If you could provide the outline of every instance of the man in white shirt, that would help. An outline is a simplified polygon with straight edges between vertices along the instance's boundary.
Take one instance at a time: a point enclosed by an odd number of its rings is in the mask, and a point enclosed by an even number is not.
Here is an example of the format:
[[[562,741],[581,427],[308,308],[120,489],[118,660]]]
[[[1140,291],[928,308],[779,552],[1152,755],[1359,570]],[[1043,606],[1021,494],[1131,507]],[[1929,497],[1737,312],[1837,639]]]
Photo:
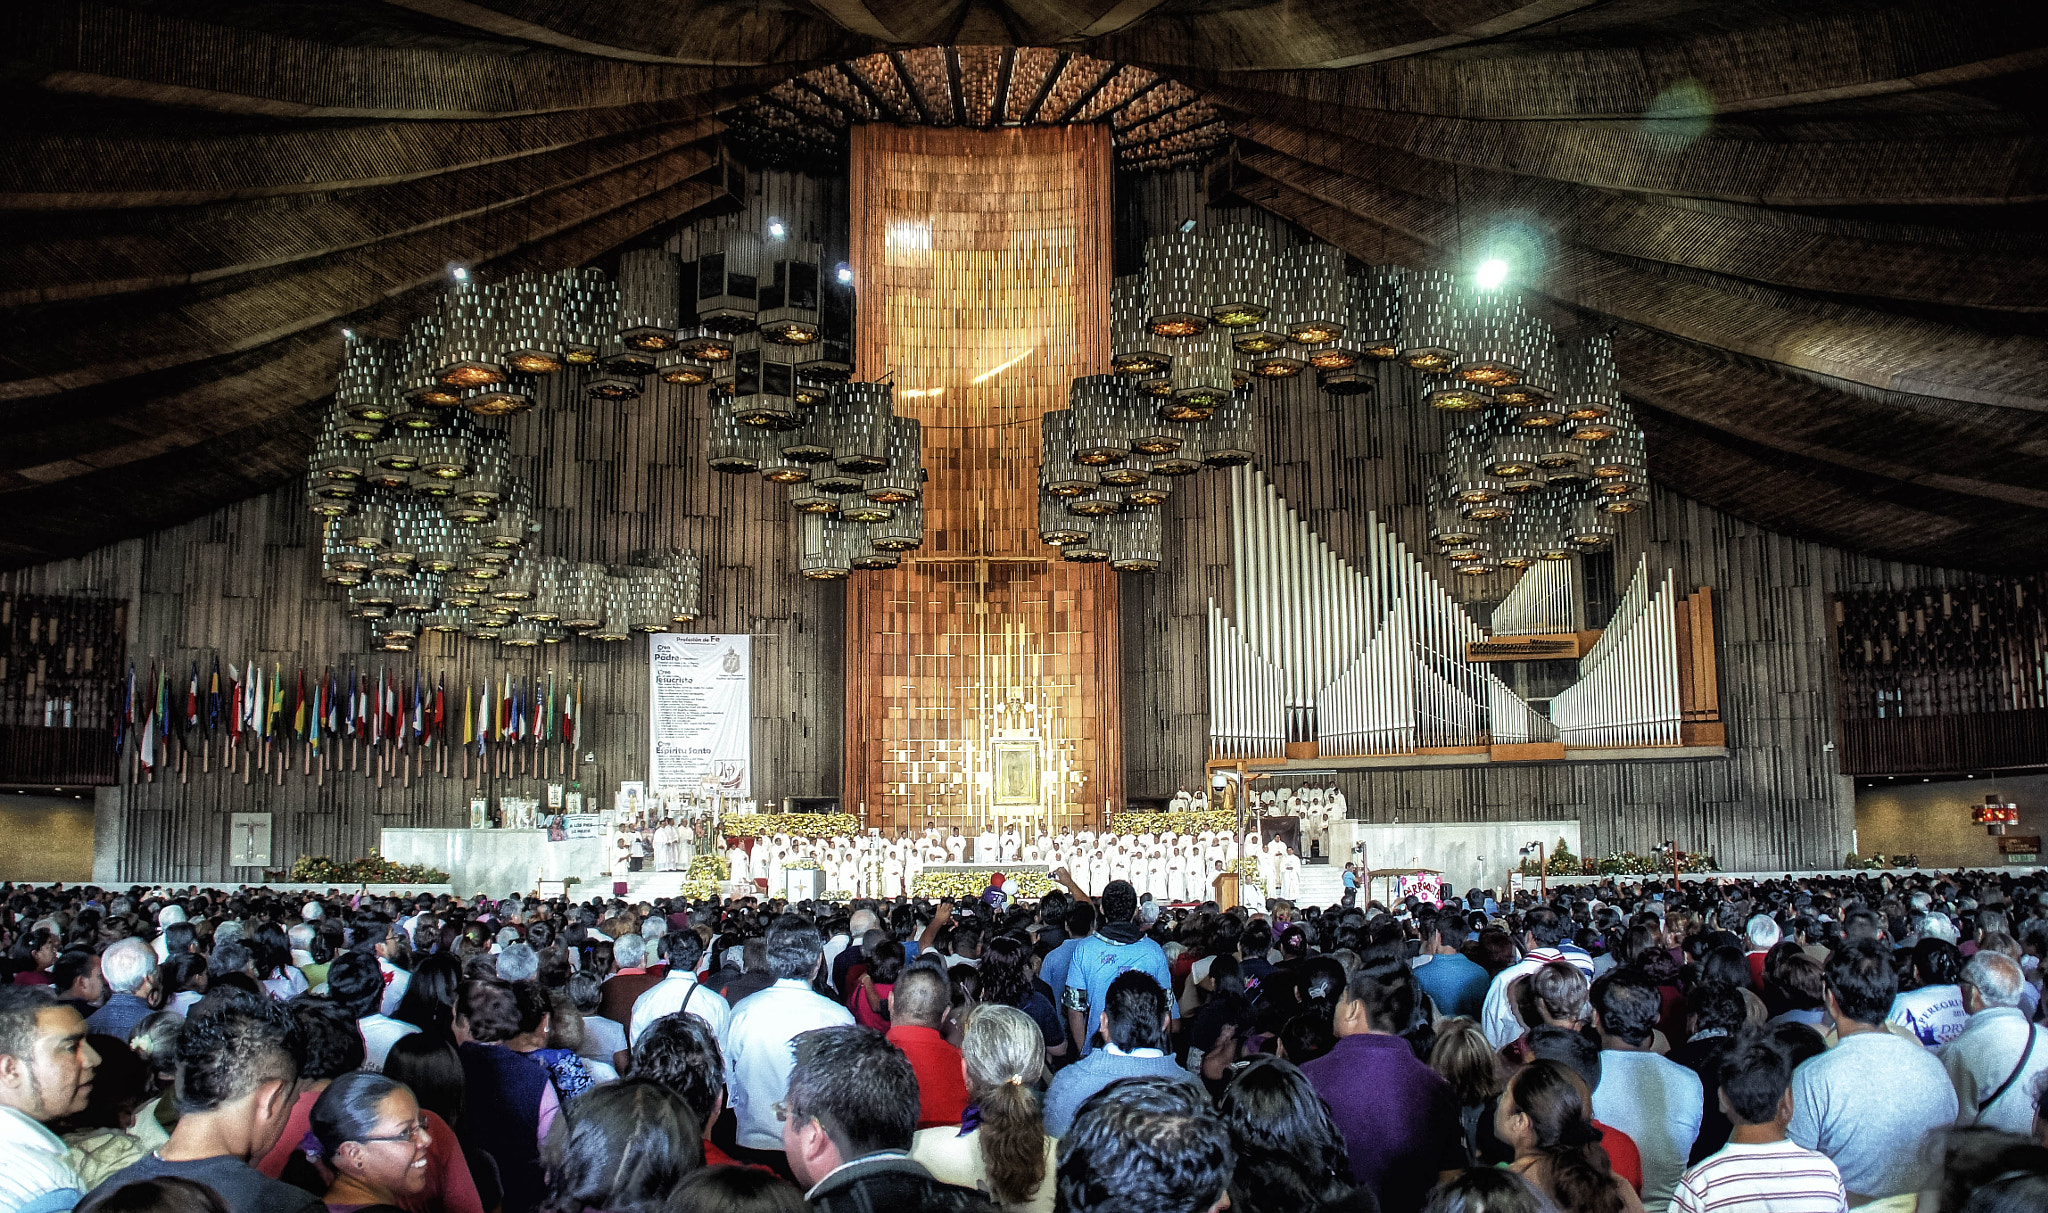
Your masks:
[[[1790,1057],[1771,1039],[1753,1030],[1741,1036],[1721,1062],[1718,1104],[1733,1126],[1728,1144],[1685,1172],[1675,1189],[1671,1209],[1676,1213],[1847,1213],[1846,1193],[1839,1170],[1828,1157],[1788,1141],[1787,1128],[1793,1113]]]
[[[1955,1087],[1958,1100],[1957,1125],[1986,1125],[2013,1133],[2031,1135],[2034,1122],[2034,1095],[2048,1075],[2048,1034],[2028,1022],[2019,1006],[2024,977],[2018,964],[2002,953],[1979,951],[1963,969],[1961,981],[1964,1004],[1970,1016],[1966,1030],[1940,1049],[1939,1056]]]
[[[1632,970],[1619,970],[1593,983],[1592,998],[1595,1020],[1601,1034],[1601,1075],[1591,1103],[1594,1119],[1630,1135],[1640,1151],[1643,1171],[1642,1200],[1646,1213],[1661,1213],[1670,1203],[1703,1119],[1703,1085],[1695,1072],[1652,1051],[1661,1005],[1659,989],[1647,978]]]
[[[773,1109],[786,1093],[794,1060],[790,1042],[800,1033],[817,1028],[853,1024],[853,1016],[847,1008],[813,993],[810,984],[822,964],[823,945],[816,928],[799,916],[783,914],[767,931],[768,966],[775,983],[745,998],[729,1015],[721,1041],[726,1054],[728,1095],[737,1120],[736,1143],[743,1149],[771,1152],[782,1149],[782,1126]]]
[[[730,1012],[729,1003],[715,991],[700,985],[695,971],[703,951],[702,941],[695,931],[680,931],[668,940],[669,970],[662,980],[641,993],[633,1004],[627,1029],[629,1041],[635,1044],[650,1025],[662,1018],[677,1013],[688,1013],[704,1021],[723,1043]]]
[[[1489,1042],[1498,1051],[1520,1038],[1526,1028],[1519,1020],[1508,992],[1514,981],[1558,960],[1567,961],[1591,977],[1593,968],[1592,958],[1581,949],[1566,943],[1567,933],[1566,925],[1556,911],[1539,905],[1525,915],[1524,957],[1494,977],[1487,992],[1482,1011],[1482,1027]]]

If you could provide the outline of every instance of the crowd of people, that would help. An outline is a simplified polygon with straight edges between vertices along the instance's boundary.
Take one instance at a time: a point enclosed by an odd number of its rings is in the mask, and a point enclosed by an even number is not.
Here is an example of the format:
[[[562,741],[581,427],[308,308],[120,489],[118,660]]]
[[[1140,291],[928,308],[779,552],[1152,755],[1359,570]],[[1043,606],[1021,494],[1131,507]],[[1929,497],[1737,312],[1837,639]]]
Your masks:
[[[2048,1209],[2041,984],[2048,947],[2048,878],[1999,872],[1594,886],[1328,907],[1169,905],[1116,878],[1015,905],[995,887],[977,901],[654,901],[289,895],[268,889],[0,887],[0,1213],[756,1213],[1051,1213],[1830,1213],[2015,1213]]]

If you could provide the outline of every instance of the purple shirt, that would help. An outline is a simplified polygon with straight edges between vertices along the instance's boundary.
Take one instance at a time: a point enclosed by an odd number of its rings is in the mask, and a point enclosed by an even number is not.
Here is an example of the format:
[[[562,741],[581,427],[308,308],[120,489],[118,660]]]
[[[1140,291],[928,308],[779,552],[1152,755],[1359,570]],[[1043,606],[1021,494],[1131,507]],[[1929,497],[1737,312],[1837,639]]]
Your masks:
[[[1395,1036],[1357,1034],[1341,1038],[1331,1052],[1300,1067],[1317,1093],[1329,1105],[1336,1127],[1344,1139],[1355,1181],[1377,1193],[1382,1213],[1413,1213],[1422,1208],[1440,1172],[1465,1166],[1458,1102],[1448,1083],[1415,1056],[1407,1041]]]

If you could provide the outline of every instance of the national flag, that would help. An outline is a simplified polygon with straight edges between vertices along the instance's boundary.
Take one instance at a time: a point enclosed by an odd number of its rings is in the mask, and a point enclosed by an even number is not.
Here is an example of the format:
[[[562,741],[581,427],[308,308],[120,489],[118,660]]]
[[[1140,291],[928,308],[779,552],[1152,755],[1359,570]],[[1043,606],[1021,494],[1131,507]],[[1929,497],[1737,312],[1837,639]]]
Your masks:
[[[243,703],[244,691],[242,676],[234,665],[230,664],[229,668],[230,688],[228,699],[228,733],[234,741],[239,742],[243,720]]]
[[[416,668],[412,699],[412,734],[416,743],[424,739],[425,732],[425,696],[421,681],[421,673]]]
[[[297,683],[293,715],[292,736],[304,740],[308,735],[309,724],[308,715],[308,700],[304,667],[299,667],[297,674]]]
[[[494,714],[490,701],[492,692],[490,683],[487,678],[480,689],[477,701],[477,739],[480,754],[486,749],[491,730],[491,725]]]
[[[267,739],[277,732],[279,725],[278,717],[284,715],[284,690],[280,663],[274,663],[270,681],[270,696],[266,711],[264,734]]]
[[[218,655],[215,656],[210,677],[207,702],[206,731],[209,739],[219,726],[223,706],[220,664]]]
[[[462,694],[463,703],[462,744],[465,748],[474,740],[473,729],[473,702],[465,687]]]
[[[195,660],[191,665],[186,708],[186,724],[188,728],[197,727],[200,723],[199,674]]]
[[[438,675],[433,698],[431,718],[431,732],[440,738],[444,745],[446,741],[445,684],[445,670]]]
[[[129,726],[133,724],[134,710],[134,666],[131,660],[126,682],[122,702],[116,709],[114,716],[115,730],[115,746],[117,758],[124,747]]]
[[[145,693],[145,706],[143,711],[141,743],[138,757],[143,770],[153,770],[156,759],[156,733],[155,720],[158,673],[153,662]]]

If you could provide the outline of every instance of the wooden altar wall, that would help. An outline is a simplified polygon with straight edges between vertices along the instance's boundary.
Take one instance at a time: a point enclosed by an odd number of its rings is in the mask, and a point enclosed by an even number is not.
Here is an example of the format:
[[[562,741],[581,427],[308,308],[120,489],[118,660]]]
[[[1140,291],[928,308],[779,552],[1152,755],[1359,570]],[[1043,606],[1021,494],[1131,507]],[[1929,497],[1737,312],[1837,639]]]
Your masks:
[[[854,574],[847,592],[846,803],[874,826],[911,828],[955,823],[970,833],[989,806],[990,743],[1007,736],[1040,743],[1042,796],[1054,825],[1089,820],[1107,800],[1120,802],[1122,784],[1115,574],[1105,567],[1068,564],[1037,540],[1039,417],[1065,406],[1071,378],[1107,370],[1111,155],[1108,132],[1099,126],[974,131],[856,125],[852,132],[850,203],[853,266],[859,295],[858,362],[864,376],[893,375],[895,409],[922,422],[926,469],[925,544],[895,571]]]

